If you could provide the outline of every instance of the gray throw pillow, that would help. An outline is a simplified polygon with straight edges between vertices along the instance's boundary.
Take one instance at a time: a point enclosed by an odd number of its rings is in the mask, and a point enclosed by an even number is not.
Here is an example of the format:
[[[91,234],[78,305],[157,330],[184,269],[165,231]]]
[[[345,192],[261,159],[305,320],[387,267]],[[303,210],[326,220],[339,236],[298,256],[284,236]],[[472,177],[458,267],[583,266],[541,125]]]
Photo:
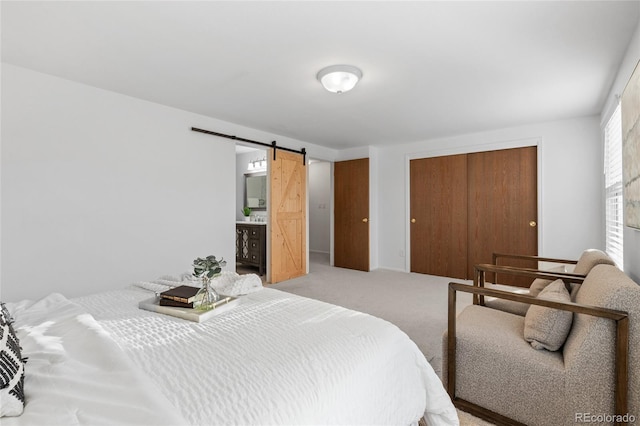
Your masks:
[[[532,283],[529,289],[529,295],[536,297],[540,294],[540,292],[544,289],[550,284],[552,283],[552,280],[547,280],[539,278],[536,278]]]
[[[553,282],[553,280],[549,280],[538,278],[533,281],[529,289],[529,294],[532,296],[537,297],[543,289]],[[567,272],[566,265],[562,265],[554,267],[545,270],[543,271],[552,272]]]
[[[573,317],[573,313],[569,311],[564,311],[536,305],[531,305],[525,316],[524,329],[524,339],[529,342],[534,349],[545,349],[551,351],[556,351],[560,349],[566,340],[571,328]],[[560,302],[571,302],[570,296],[562,280],[556,280],[544,288],[537,297],[540,299],[550,300]]]

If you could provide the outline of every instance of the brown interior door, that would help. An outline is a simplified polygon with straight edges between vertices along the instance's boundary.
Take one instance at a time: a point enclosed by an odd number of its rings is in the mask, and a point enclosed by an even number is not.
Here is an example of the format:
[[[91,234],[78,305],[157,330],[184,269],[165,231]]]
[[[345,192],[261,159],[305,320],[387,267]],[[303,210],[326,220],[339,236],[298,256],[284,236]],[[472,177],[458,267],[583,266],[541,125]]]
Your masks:
[[[334,165],[334,266],[365,271],[369,271],[369,158],[337,162]]]
[[[492,263],[492,252],[534,255],[538,255],[537,210],[537,147],[532,147],[519,148],[468,154],[468,201],[469,211],[468,242],[468,277],[473,278],[473,265],[481,263]],[[517,278],[503,274],[498,278],[501,283],[526,286],[531,283],[531,279]],[[512,266],[536,267],[535,262],[510,262]]]
[[[428,274],[463,279],[467,277],[467,155],[455,155],[411,160],[410,165],[410,248],[411,271]]]
[[[270,156],[270,203],[269,207],[270,245],[270,282],[274,283],[289,279],[306,274],[306,168],[303,164],[303,155],[277,150],[275,160],[271,151]]]

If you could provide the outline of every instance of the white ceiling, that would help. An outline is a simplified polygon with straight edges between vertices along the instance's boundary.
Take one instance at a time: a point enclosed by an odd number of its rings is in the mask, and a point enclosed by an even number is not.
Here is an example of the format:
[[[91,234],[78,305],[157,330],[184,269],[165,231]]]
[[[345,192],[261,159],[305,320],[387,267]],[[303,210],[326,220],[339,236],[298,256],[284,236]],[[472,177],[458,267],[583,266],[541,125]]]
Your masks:
[[[271,1],[147,2],[16,2],[2,1],[2,61],[129,95],[332,148],[390,144],[599,113],[640,17],[640,1],[633,1],[573,2],[542,1],[522,2],[351,2]],[[324,91],[314,75],[324,66],[342,63],[361,67],[364,77],[354,90],[341,96]]]

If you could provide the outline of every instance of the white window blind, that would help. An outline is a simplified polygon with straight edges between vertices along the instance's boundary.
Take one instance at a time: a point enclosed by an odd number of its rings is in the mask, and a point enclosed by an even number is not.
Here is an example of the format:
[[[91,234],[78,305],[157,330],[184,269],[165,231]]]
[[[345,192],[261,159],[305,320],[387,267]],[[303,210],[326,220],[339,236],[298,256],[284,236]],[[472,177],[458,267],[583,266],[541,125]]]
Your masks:
[[[621,269],[623,266],[623,203],[622,170],[621,113],[620,105],[618,105],[615,111],[609,120],[605,128],[604,134],[605,150],[604,154],[605,194],[605,249],[607,253],[616,263]]]

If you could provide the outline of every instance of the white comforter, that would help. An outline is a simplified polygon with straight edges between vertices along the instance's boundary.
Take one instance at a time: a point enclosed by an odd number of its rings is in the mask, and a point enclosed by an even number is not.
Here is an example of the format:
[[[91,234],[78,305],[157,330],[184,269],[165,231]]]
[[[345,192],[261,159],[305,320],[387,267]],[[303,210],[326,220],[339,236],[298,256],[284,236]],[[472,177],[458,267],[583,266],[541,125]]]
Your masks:
[[[28,425],[175,425],[185,422],[180,412],[172,408],[170,404],[149,379],[139,372],[135,366],[106,334],[103,328],[85,310],[58,294],[53,294],[35,303],[26,301],[8,306],[16,320],[15,325],[22,349],[22,355],[29,358],[25,368],[25,411],[20,417],[5,417],[0,420],[1,426]]]
[[[165,417],[165,423],[200,425],[211,424],[380,424],[409,425],[425,415],[429,425],[458,424],[456,412],[436,374],[413,342],[395,326],[381,319],[332,305],[270,289],[265,289],[242,297],[240,305],[203,323],[196,323],[137,309],[138,301],[149,297],[150,293],[137,287],[73,300],[92,315],[136,367],[145,374],[138,389],[147,389],[147,380],[152,382],[155,389],[150,398],[132,399],[139,408],[154,412],[159,404],[165,407],[157,413],[173,412],[173,417]],[[75,390],[73,397],[95,391],[98,399],[116,392],[104,392],[94,383],[80,383],[89,386],[87,391]],[[108,388],[122,378],[102,377],[102,384]],[[17,326],[24,331],[22,319],[16,314]],[[106,416],[111,424],[120,424],[119,419]],[[75,424],[98,424],[90,419]],[[130,418],[130,423],[138,423],[140,416]]]

